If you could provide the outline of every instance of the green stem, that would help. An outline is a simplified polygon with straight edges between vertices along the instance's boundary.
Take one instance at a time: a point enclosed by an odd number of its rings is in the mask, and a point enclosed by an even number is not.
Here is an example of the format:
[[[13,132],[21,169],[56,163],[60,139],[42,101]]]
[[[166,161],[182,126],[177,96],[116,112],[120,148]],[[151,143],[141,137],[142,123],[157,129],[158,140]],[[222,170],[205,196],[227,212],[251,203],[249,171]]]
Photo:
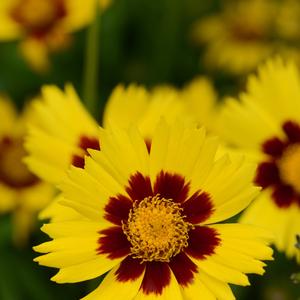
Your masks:
[[[88,29],[87,34],[86,44],[85,63],[83,83],[83,97],[86,107],[92,115],[96,117],[97,103],[97,88],[99,72],[99,45],[100,31],[101,15],[100,8],[97,7],[97,14],[94,21]]]

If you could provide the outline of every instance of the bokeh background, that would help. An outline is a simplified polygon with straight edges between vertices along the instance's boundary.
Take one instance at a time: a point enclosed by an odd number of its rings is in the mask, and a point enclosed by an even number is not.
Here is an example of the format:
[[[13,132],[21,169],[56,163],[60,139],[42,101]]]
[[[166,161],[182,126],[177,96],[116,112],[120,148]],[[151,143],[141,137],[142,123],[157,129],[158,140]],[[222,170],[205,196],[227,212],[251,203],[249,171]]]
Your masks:
[[[221,100],[224,95],[235,95],[243,88],[247,74],[232,74],[223,70],[207,68],[202,59],[205,49],[194,42],[192,29],[196,21],[211,14],[222,10],[223,1],[202,0],[115,0],[101,17],[101,31],[98,38],[100,43],[99,60],[99,75],[97,92],[98,118],[101,123],[101,114],[107,98],[114,87],[121,82],[127,84],[133,82],[145,85],[150,88],[158,84],[171,84],[179,88],[199,74],[207,76],[212,80]],[[18,249],[12,242],[11,215],[1,215],[0,220],[0,300],[25,300],[78,299],[94,288],[102,278],[85,283],[57,285],[49,280],[55,271],[48,268],[40,267],[31,260],[36,256],[31,247],[47,239],[38,229],[41,224],[37,224],[36,229],[27,245]],[[40,74],[32,71],[21,56],[16,42],[0,42],[0,92],[9,95],[21,110],[24,103],[39,93],[41,85],[49,83],[63,87],[66,82],[71,82],[82,97],[83,85],[82,87],[86,41],[86,28],[74,34],[72,46],[64,51],[51,56],[52,66],[48,73]],[[293,273],[300,271],[300,266],[294,261],[287,260],[284,255],[275,252],[275,261],[269,263],[264,277],[250,276],[252,285],[245,288],[234,288],[238,300],[293,300],[300,299],[300,285],[295,284],[290,278]]]

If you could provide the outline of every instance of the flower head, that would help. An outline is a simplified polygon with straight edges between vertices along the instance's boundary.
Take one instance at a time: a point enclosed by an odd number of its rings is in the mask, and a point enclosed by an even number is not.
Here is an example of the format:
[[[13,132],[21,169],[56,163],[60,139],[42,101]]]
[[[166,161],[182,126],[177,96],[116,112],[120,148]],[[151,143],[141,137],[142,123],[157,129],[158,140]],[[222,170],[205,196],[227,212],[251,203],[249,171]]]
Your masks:
[[[193,30],[193,36],[195,41],[200,44],[205,45],[206,49],[204,59],[208,67],[226,71],[235,75],[247,73],[255,69],[257,65],[275,53],[279,54],[285,57],[292,58],[299,62],[299,52],[298,48],[300,7],[299,2],[294,0],[283,1],[269,0],[239,0],[237,1],[224,1],[224,6],[222,11],[216,14],[197,21]]]
[[[84,158],[88,148],[99,149],[100,147],[97,137],[98,131],[98,124],[86,110],[81,102],[72,86],[67,85],[64,92],[54,86],[45,86],[42,88],[41,99],[37,99],[32,103],[32,107],[34,114],[34,118],[30,124],[29,131],[29,135],[26,140],[25,146],[30,155],[26,161],[32,171],[39,177],[51,183],[58,184],[64,176],[67,169],[72,165],[79,167],[83,167],[84,163]]]
[[[98,124],[86,110],[72,86],[66,85],[65,92],[54,86],[44,86],[40,97],[34,101],[33,106],[35,117],[31,124],[25,145],[30,155],[26,160],[32,172],[45,180],[55,184],[59,183],[70,165],[83,168],[85,155],[89,155],[87,149],[100,149],[101,145],[97,139],[98,131]],[[103,117],[103,127],[113,124],[127,130],[133,124],[137,125],[149,149],[155,127],[162,116],[168,123],[173,124],[179,116],[183,118],[194,120],[200,125],[210,123],[206,119],[213,115],[216,101],[216,97],[213,87],[206,78],[198,78],[189,84],[181,91],[171,87],[157,87],[152,91],[148,91],[144,87],[131,84],[126,88],[122,85],[117,86],[113,91],[106,104]],[[52,150],[60,155],[54,155]]]
[[[36,251],[46,254],[35,259],[41,264],[61,269],[51,280],[61,283],[83,281],[108,273],[101,285],[84,299],[106,299],[120,296],[124,299],[135,299],[151,297],[170,299],[198,299],[200,293],[204,299],[235,299],[228,284],[249,285],[246,273],[255,273],[262,274],[264,264],[260,259],[271,259],[272,250],[266,245],[270,235],[263,230],[242,224],[215,224],[236,214],[247,206],[259,190],[250,183],[256,166],[246,163],[241,159],[231,162],[226,155],[216,161],[215,155],[218,143],[214,137],[207,138],[203,129],[179,121],[170,126],[162,119],[153,134],[151,150],[149,154],[143,138],[135,125],[124,131],[113,125],[110,129],[100,130],[101,150],[90,150],[91,157],[87,157],[84,169],[72,167],[67,178],[60,186],[63,192],[63,204],[73,208],[86,219],[78,221],[69,221],[45,225],[43,229],[53,240],[36,247]]]
[[[232,99],[227,102],[221,114],[219,132],[228,142],[242,150],[247,151],[258,164],[257,170],[254,182],[263,188],[263,192],[248,210],[244,214],[241,221],[245,223],[251,223],[263,226],[273,231],[276,238],[275,243],[279,250],[287,252],[288,256],[296,255],[295,242],[295,237],[300,228],[300,181],[299,177],[300,137],[300,120],[299,116],[300,108],[300,75],[295,65],[291,63],[284,63],[280,58],[268,62],[259,68],[258,75],[249,77],[247,92],[241,95],[241,102]]]
[[[44,180],[57,184],[61,181],[70,165],[83,168],[85,155],[89,155],[87,149],[100,149],[102,144],[98,140],[98,125],[81,104],[77,94],[71,86],[67,85],[64,92],[53,86],[43,86],[41,97],[34,102],[35,119],[31,125],[25,146],[30,155],[26,160],[32,172]],[[158,87],[151,91],[147,91],[144,87],[131,84],[126,88],[120,84],[114,89],[105,107],[103,118],[103,124],[105,128],[110,124],[114,124],[127,130],[133,123],[137,125],[150,152],[153,131],[162,116],[172,125],[178,117],[196,120],[198,124],[208,123],[209,116],[213,114],[215,103],[215,93],[209,81],[203,78],[198,78],[181,91],[171,87]],[[41,213],[41,216],[62,219],[67,214],[64,208],[56,206],[57,201]]]
[[[0,15],[1,19],[0,34],[0,41],[21,39],[21,48],[22,53],[32,67],[38,71],[45,71],[49,66],[49,61],[48,57],[49,53],[62,49],[69,45],[71,36],[70,33],[79,29],[87,25],[92,22],[95,16],[96,4],[96,0],[88,0],[83,3],[79,0],[2,0],[0,6]],[[108,1],[100,1],[104,6],[108,6]]]
[[[0,98],[0,119],[1,117],[0,131],[0,214],[12,213],[14,225],[14,241],[20,245],[26,242],[29,233],[34,223],[34,217],[37,212],[46,206],[52,197],[53,190],[51,186],[41,181],[29,171],[23,161],[26,155],[23,145],[23,141],[25,132],[24,128],[27,121],[30,117],[30,112],[25,110],[22,115],[18,116],[14,107],[10,101],[5,98]]]

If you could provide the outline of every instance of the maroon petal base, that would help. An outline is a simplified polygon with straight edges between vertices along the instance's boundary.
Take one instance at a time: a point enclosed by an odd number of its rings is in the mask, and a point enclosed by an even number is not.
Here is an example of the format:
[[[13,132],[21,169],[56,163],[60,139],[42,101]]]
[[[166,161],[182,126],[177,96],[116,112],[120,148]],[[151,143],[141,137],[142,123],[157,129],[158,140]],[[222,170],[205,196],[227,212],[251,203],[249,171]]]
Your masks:
[[[160,194],[163,198],[167,199],[171,199],[175,202],[182,202],[186,200],[189,190],[189,184],[185,182],[185,178],[177,174],[172,174],[162,171],[158,174],[154,187],[154,194]]]
[[[296,143],[300,142],[300,127],[298,124],[298,123],[292,121],[288,121],[283,124],[283,129],[286,134],[288,138],[291,143]]]
[[[293,202],[300,206],[300,194],[297,189],[297,188],[285,181],[281,173],[280,161],[288,149],[296,144],[300,145],[300,124],[292,120],[288,120],[282,124],[282,129],[286,136],[285,138],[274,137],[267,140],[262,144],[262,151],[270,156],[265,162],[260,163],[257,169],[257,174],[254,182],[263,188],[272,188],[272,199],[279,208],[287,208],[291,206]]]
[[[209,218],[213,212],[213,205],[211,200],[209,194],[208,194],[204,192],[196,192],[186,201],[182,204],[183,209],[183,213],[186,217],[186,221],[191,223],[193,224],[197,224],[203,222]]]
[[[276,204],[281,208],[287,208],[293,203],[295,195],[292,187],[291,187],[287,185],[279,185],[274,188],[272,195],[272,196]]]
[[[162,294],[164,288],[170,284],[171,278],[171,271],[168,265],[168,263],[162,262],[149,262],[151,263],[147,263],[146,270],[143,281],[141,287],[142,291],[146,294],[152,294],[150,293],[158,294],[156,295]]]
[[[187,285],[192,283],[194,278],[194,273],[198,273],[198,269],[197,267],[188,256],[184,253],[180,253],[170,260],[169,265],[173,272],[175,276],[178,283],[182,286],[187,286]]]
[[[255,181],[255,183],[264,188],[271,186],[280,182],[279,171],[275,162],[263,162],[258,166]]]
[[[87,151],[87,149],[91,149],[100,150],[100,146],[99,141],[96,137],[81,136],[79,140],[78,146],[85,152],[85,155],[89,156],[89,154]],[[84,155],[80,156],[81,155],[74,155],[72,158],[72,165],[79,168],[84,168],[85,162]]]
[[[275,137],[273,138],[268,140],[264,143],[262,147],[264,152],[265,153],[272,156],[276,158],[281,156],[285,148],[285,144],[279,138]]]
[[[219,245],[221,241],[219,237],[218,238],[218,233],[213,229],[209,227],[195,226],[195,228],[190,231],[189,234],[188,247],[187,247],[185,252],[189,255],[197,259],[205,259],[207,255],[208,256],[214,254],[214,252],[215,248]]]
[[[132,201],[141,201],[145,198],[153,195],[150,178],[147,176],[143,176],[141,173],[137,172],[137,173],[131,176],[129,180],[129,185],[126,189],[127,193],[131,197]]]
[[[148,153],[150,154],[151,151],[152,141],[151,139],[145,139],[145,143],[147,148]]]
[[[123,282],[129,281],[133,281],[139,278],[143,273],[145,269],[145,263],[141,263],[140,259],[135,259],[130,256],[126,256],[128,257],[122,261],[120,265],[115,274],[118,281]]]
[[[132,207],[133,203],[129,198],[120,194],[115,197],[110,198],[108,203],[105,207],[105,216],[104,214],[105,219],[116,225],[122,225],[122,221],[124,221],[128,219],[129,212]]]
[[[96,251],[100,254],[107,254],[107,258],[114,259],[119,258],[127,256],[130,252],[130,248],[131,246],[120,226],[116,226],[100,231],[101,236],[98,241],[99,245],[100,245]]]

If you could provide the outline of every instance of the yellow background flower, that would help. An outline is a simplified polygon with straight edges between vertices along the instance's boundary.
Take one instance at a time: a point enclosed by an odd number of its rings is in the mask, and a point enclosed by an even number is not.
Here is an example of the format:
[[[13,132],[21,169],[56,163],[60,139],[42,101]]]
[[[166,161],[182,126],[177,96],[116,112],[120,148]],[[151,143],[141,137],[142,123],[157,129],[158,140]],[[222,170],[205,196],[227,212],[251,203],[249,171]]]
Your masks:
[[[218,129],[220,134],[228,143],[249,154],[249,157],[258,163],[257,173],[254,179],[255,183],[263,188],[263,191],[256,201],[248,208],[241,218],[241,222],[262,226],[273,231],[276,238],[274,243],[280,251],[285,251],[289,257],[296,256],[295,239],[300,229],[300,197],[299,193],[300,183],[299,171],[300,163],[300,152],[299,148],[300,138],[300,76],[299,71],[293,63],[285,63],[279,58],[268,62],[259,68],[257,76],[250,76],[247,87],[247,92],[240,95],[240,102],[233,99],[227,101],[219,119]]]
[[[1,98],[0,103],[0,117],[1,121],[0,126],[0,214],[12,213],[14,236],[13,236],[15,243],[21,245],[27,241],[30,232],[35,222],[35,215],[49,203],[53,196],[53,189],[50,185],[43,182],[30,173],[23,161],[26,155],[23,145],[23,141],[25,133],[26,122],[30,119],[30,111],[26,110],[19,116],[12,103],[7,98]]]
[[[20,48],[22,53],[33,69],[40,71],[46,71],[49,67],[49,53],[62,49],[69,45],[71,37],[71,33],[78,30],[91,23],[95,19],[96,5],[96,0],[87,0],[83,2],[80,0],[1,0],[0,7],[0,41],[7,41],[21,39]],[[108,1],[100,1],[104,9],[109,4]]]
[[[296,59],[298,63],[300,61],[299,48],[299,31],[300,5],[299,1],[291,0],[286,1],[268,0],[240,0],[236,1],[223,1],[223,9],[220,13],[200,19],[194,26],[193,33],[193,37],[196,42],[206,46],[204,60],[208,67],[224,70],[233,74],[240,74],[247,73],[253,70],[263,61],[273,54],[280,54],[286,57]]]
[[[84,108],[74,90],[71,86],[67,86],[64,92],[53,86],[45,86],[42,90],[41,99],[37,99],[32,105],[35,112],[35,120],[31,122],[29,134],[26,140],[26,148],[30,155],[26,160],[32,172],[44,180],[56,184],[60,183],[67,169],[72,165],[83,168],[84,164],[84,156],[88,154],[87,149],[100,149],[101,145],[96,138],[98,134],[98,125]],[[171,87],[159,87],[149,92],[144,87],[133,84],[126,88],[120,84],[114,89],[105,108],[103,119],[104,127],[114,124],[126,129],[135,123],[139,128],[146,143],[150,150],[153,131],[162,116],[171,124],[175,122],[178,117],[194,120],[199,124],[210,123],[215,112],[216,100],[216,95],[210,82],[204,78],[198,78],[181,91]],[[41,217],[51,217],[59,220],[64,219],[67,213],[64,208],[58,206],[59,198],[42,213]],[[67,218],[76,218],[76,214],[70,213]]]

